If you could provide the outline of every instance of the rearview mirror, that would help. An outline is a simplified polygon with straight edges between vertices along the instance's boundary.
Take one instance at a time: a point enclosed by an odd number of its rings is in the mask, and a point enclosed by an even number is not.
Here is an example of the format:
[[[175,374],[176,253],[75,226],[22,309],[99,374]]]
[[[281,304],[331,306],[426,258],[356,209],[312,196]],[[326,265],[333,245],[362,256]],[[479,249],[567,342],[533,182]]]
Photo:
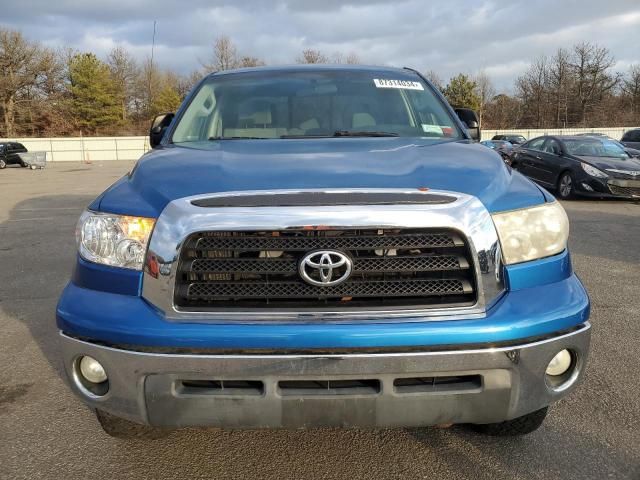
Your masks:
[[[481,135],[478,117],[475,111],[471,109],[467,108],[456,108],[455,111],[458,116],[463,123],[467,126],[467,130],[471,138],[476,141],[480,140]]]
[[[160,143],[163,137],[166,130],[169,126],[175,115],[174,113],[164,113],[156,116],[152,122],[149,135],[150,139],[150,144],[151,148],[156,148]]]

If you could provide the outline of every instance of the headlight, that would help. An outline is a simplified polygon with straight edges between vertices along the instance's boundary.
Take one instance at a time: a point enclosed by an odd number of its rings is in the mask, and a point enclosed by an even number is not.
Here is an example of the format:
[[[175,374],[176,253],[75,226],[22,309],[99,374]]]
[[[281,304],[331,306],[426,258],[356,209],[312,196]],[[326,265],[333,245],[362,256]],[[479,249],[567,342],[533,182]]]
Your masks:
[[[581,165],[583,169],[588,175],[599,178],[606,178],[609,176],[604,172],[602,171],[597,168],[585,163],[581,163]]]
[[[566,248],[569,231],[569,224],[567,216],[562,206],[558,202],[554,202],[535,207],[495,214],[492,216],[500,239],[504,263],[507,265],[546,257],[560,253]]]
[[[150,218],[107,214],[85,211],[81,216],[76,231],[76,238],[80,255],[87,260],[97,263],[113,266],[141,270],[142,268],[148,242],[155,220]]]

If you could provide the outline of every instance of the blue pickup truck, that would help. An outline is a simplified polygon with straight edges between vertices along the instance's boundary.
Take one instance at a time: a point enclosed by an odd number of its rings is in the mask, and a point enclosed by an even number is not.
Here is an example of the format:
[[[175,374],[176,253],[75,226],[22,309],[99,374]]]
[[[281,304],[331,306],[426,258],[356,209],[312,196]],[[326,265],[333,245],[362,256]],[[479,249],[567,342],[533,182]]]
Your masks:
[[[212,74],[201,80],[176,113],[157,116],[150,133],[152,148],[129,172],[92,202],[81,216],[76,231],[78,253],[74,272],[56,307],[62,355],[72,390],[94,411],[105,432],[117,437],[158,436],[183,425],[234,428],[299,428],[319,426],[415,427],[461,423],[491,435],[527,434],[542,425],[549,405],[571,392],[583,377],[590,339],[589,297],[573,271],[567,245],[569,226],[564,209],[550,194],[507,166],[498,154],[474,142],[480,131],[469,110],[454,111],[436,89],[415,70],[378,67],[315,65],[234,70]]]

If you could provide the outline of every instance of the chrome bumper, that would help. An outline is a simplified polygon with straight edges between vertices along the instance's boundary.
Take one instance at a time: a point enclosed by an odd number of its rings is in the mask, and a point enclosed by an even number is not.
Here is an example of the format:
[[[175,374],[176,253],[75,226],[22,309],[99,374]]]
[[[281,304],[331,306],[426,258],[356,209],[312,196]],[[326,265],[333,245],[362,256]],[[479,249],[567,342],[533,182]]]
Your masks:
[[[115,349],[81,341],[61,334],[64,363],[72,388],[88,405],[137,422],[159,426],[210,426],[236,428],[339,426],[365,426],[388,427],[423,426],[444,423],[490,423],[518,417],[546,406],[571,392],[582,378],[590,341],[590,326],[588,322],[576,331],[540,341],[501,348],[377,354],[321,355],[205,355],[144,353]],[[95,397],[76,383],[74,365],[80,355],[90,355],[103,364],[109,377],[109,390],[103,397]],[[545,380],[545,370],[552,357],[564,347],[576,353],[576,373],[567,386],[551,388]],[[334,390],[284,388],[287,381],[366,380],[371,388]],[[248,381],[261,388],[206,389],[185,387],[184,381],[221,381]],[[416,385],[404,378],[454,378],[450,383]]]

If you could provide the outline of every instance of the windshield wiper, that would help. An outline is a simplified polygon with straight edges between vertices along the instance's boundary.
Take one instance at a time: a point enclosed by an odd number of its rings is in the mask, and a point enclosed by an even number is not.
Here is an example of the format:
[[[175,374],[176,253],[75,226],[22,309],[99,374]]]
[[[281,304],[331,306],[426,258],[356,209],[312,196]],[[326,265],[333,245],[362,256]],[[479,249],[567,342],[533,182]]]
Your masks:
[[[392,132],[376,131],[358,131],[338,130],[330,134],[312,134],[290,135],[283,135],[279,137],[282,139],[314,139],[323,138],[346,137],[397,137],[400,135]]]
[[[208,141],[225,140],[232,140],[253,139],[272,139],[269,137],[263,137],[241,136],[225,136],[227,137],[219,136],[218,137],[212,136],[214,137],[209,137]]]
[[[356,131],[342,130],[338,130],[333,133],[333,137],[398,137],[400,134],[392,132],[376,131]]]

